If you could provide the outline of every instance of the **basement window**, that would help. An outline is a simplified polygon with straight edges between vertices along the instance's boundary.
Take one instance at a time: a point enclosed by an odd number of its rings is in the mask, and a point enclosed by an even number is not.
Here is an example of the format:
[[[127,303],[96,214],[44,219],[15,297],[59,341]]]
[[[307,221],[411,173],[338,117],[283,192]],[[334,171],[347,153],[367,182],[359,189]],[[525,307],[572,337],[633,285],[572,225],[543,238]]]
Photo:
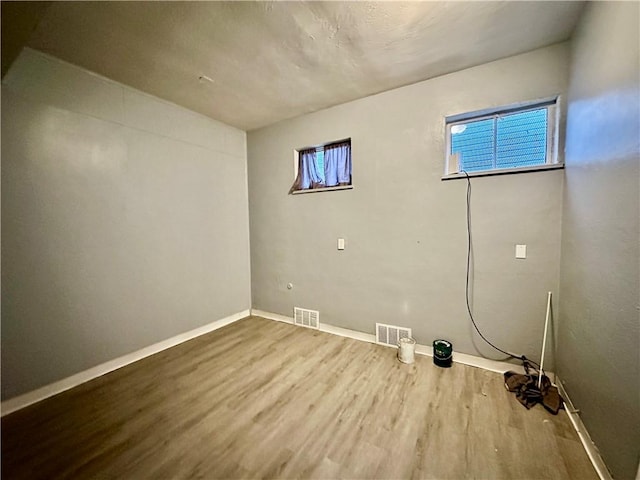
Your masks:
[[[446,118],[446,141],[447,149],[445,175],[442,179],[464,177],[464,172],[470,175],[483,175],[537,170],[563,167],[558,162],[558,119],[557,96],[555,98],[452,116]]]
[[[346,189],[352,188],[352,168],[351,139],[346,139],[316,146],[302,148],[294,150],[294,182],[289,192],[293,194]]]

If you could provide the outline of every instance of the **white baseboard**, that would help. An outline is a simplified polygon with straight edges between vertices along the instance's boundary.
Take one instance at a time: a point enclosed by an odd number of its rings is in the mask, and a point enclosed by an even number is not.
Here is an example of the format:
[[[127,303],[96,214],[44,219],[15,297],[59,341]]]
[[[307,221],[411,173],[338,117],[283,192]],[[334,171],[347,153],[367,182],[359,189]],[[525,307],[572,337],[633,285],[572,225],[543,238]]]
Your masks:
[[[365,333],[343,328],[321,323],[318,330],[328,333],[372,343],[376,343],[376,339],[375,335]],[[251,315],[291,324],[295,323],[293,317],[291,317],[255,309],[251,309]]]
[[[218,329],[250,315],[250,310],[245,310],[187,332],[178,335],[131,353],[109,361],[32,391],[2,402],[0,406],[0,416],[4,416],[93,379],[159,352],[194,338]]]
[[[523,366],[506,362],[492,360],[472,355],[455,352],[453,359],[454,362],[476,367],[495,372],[502,373],[508,370],[516,371],[520,373],[524,373]],[[369,334],[326,324],[320,323],[320,331],[371,343],[376,343],[376,336],[373,334]],[[255,309],[251,309],[251,315],[292,324],[293,324],[293,317],[273,313]],[[433,350],[432,346],[416,344],[415,352],[420,355],[433,356]]]
[[[503,373],[510,370],[520,373],[524,373],[524,368],[519,364],[515,364],[503,361],[494,360],[459,352],[454,352],[453,359],[454,362],[463,364],[479,368],[498,373]],[[416,353],[433,357],[433,346],[427,345],[416,344]]]
[[[376,336],[373,334],[369,334],[326,324],[321,323],[318,330],[328,333],[340,336],[354,339],[371,343],[376,343]]]
[[[592,440],[576,409],[570,399],[564,387],[560,378],[556,378],[556,384],[559,392],[565,403],[565,410],[584,447],[587,454],[601,480],[612,480],[612,477],[596,446]]]
[[[294,321],[293,317],[289,317],[284,315],[277,314],[264,311],[255,309],[251,309],[251,316],[258,316],[267,319],[274,320],[286,323],[293,324]]]

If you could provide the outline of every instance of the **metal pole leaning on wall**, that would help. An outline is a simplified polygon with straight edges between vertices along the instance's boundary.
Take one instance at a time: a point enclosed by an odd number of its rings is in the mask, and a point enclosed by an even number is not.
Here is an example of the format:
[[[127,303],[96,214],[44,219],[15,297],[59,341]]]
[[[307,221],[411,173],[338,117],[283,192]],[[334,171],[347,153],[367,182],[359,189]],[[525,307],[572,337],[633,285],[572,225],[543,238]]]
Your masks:
[[[548,292],[548,299],[547,303],[546,316],[544,330],[542,347],[539,376],[538,381],[538,389],[540,389],[542,380],[545,354],[548,326],[550,317],[551,305],[552,292]]]

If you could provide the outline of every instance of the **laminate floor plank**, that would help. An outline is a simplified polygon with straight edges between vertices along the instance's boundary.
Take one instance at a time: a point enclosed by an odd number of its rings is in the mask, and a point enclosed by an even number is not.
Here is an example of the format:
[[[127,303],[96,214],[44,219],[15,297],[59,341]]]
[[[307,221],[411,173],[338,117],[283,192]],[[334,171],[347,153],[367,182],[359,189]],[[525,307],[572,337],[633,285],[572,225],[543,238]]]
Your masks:
[[[553,416],[539,406],[526,411],[505,388],[500,374],[458,364],[446,369],[436,367],[428,357],[417,356],[414,365],[398,363],[393,349],[255,317],[248,318],[161,352],[2,418],[2,476],[10,479],[101,478],[128,479],[235,478],[526,479],[598,479],[565,413]]]

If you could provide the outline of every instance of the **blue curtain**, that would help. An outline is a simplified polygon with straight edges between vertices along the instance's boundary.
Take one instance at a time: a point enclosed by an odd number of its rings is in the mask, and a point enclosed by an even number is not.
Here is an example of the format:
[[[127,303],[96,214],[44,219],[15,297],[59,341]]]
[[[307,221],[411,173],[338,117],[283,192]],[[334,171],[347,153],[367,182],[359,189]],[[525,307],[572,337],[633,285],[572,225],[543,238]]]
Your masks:
[[[351,155],[351,148],[350,141],[349,141],[324,146],[323,155],[324,171],[320,171],[316,155],[316,149],[300,150],[299,157],[298,174],[291,188],[289,193],[300,190],[314,189],[342,185],[351,185],[351,172],[352,168]]]
[[[343,142],[345,143],[334,144],[326,146],[324,150],[324,154],[325,186],[330,187],[340,185],[351,185],[351,172],[352,168],[351,155],[351,149],[350,142]]]
[[[321,175],[317,168],[316,157],[316,150],[304,150],[299,152],[299,157],[298,174],[290,191],[316,188],[320,188],[324,186]]]

